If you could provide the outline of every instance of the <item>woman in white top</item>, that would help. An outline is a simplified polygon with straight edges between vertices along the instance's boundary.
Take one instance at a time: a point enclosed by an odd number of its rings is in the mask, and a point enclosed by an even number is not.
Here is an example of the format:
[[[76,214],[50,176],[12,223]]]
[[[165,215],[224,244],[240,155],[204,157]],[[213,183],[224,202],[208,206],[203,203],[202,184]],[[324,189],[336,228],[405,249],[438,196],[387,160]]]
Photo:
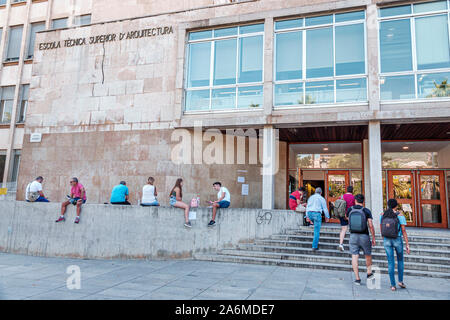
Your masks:
[[[148,182],[143,188],[142,195],[141,206],[159,206],[159,202],[157,200],[157,192],[156,187],[152,184],[154,184],[154,180],[153,176],[148,178]]]

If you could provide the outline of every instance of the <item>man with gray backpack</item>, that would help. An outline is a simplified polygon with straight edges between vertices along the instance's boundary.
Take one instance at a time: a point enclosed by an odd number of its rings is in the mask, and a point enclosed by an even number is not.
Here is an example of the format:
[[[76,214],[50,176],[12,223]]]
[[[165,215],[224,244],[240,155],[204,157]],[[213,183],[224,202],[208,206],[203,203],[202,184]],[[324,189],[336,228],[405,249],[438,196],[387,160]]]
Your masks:
[[[358,263],[359,253],[361,248],[365,256],[367,271],[367,279],[370,280],[374,278],[374,274],[372,272],[372,265],[371,248],[376,245],[375,236],[375,232],[373,224],[373,219],[371,211],[363,206],[364,201],[364,197],[361,193],[355,196],[355,205],[348,209],[347,215],[349,223],[350,235],[350,239],[349,244],[352,257],[352,265],[355,276],[354,284],[359,285],[361,284],[361,280],[359,276],[359,268]],[[372,236],[372,239],[370,239],[369,233],[369,229]]]

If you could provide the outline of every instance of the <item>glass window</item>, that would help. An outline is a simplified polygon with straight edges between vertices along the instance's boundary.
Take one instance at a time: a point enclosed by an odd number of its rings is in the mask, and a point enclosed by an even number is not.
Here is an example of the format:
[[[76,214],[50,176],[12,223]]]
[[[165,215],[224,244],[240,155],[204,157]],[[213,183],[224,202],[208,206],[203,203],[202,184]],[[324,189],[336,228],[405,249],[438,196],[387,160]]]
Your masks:
[[[52,29],[60,29],[67,28],[68,24],[68,18],[63,18],[59,19],[54,19],[52,22]]]
[[[90,14],[86,15],[76,16],[74,19],[74,25],[77,26],[82,26],[91,24],[91,15]]]
[[[404,76],[400,76],[382,77],[380,81],[381,85],[381,100],[388,100],[411,99],[415,98],[415,83],[414,75],[406,75]]]
[[[418,98],[431,98],[450,97],[450,85],[449,81],[450,77],[450,72],[442,72],[444,73],[426,74],[419,74],[417,79],[418,85],[417,84],[418,90]]]
[[[240,39],[239,71],[238,79],[239,83],[243,83],[258,82],[262,81],[263,47],[263,36],[255,36],[253,37],[245,37]]]
[[[307,40],[306,53],[306,68],[307,66],[306,74],[307,78],[331,77],[334,75],[333,46],[333,28],[329,27],[320,29],[308,30],[306,36]]]
[[[448,21],[447,15],[434,16],[417,18],[415,20],[417,63],[417,68],[420,70],[426,69],[445,68],[450,67],[450,48],[449,44]]]
[[[0,41],[1,43],[3,29],[1,27],[0,30]]]
[[[15,61],[19,60],[20,57],[21,45],[23,26],[17,26],[15,27],[11,27],[9,33],[9,39],[7,53],[6,61]]]
[[[36,34],[38,32],[45,30],[45,23],[43,22],[39,23],[35,23],[31,24],[31,27],[28,40],[28,48],[27,59],[29,59],[33,58]]]
[[[0,112],[0,123],[7,124],[9,124],[11,120],[14,97],[15,86],[10,86],[6,87],[2,87],[1,90]]]
[[[383,18],[386,17],[402,15],[406,15],[411,13],[411,5],[403,5],[405,6],[400,6],[384,8],[379,9],[379,16]]]
[[[214,30],[214,37],[223,37],[228,36],[237,35],[238,29],[239,28],[235,27],[233,28],[226,28]]]
[[[186,100],[185,107],[186,105],[186,110],[194,111],[199,110],[208,110],[210,105],[210,91],[209,89],[207,90],[191,90],[186,92]]]
[[[238,108],[255,108],[262,107],[263,103],[263,87],[261,86],[253,86],[251,87],[239,87],[238,90]]]
[[[275,30],[281,30],[286,29],[303,27],[303,19],[293,19],[295,20],[291,20],[277,21],[275,23]]]
[[[412,70],[412,59],[411,36],[410,19],[402,19],[404,20],[388,21],[384,21],[380,23],[380,49],[381,71],[382,73],[404,71]]]
[[[6,151],[4,151],[0,150],[0,178],[2,182],[3,180],[4,173],[6,161]]]
[[[414,4],[413,7],[414,13],[422,13],[426,12],[437,11],[446,10],[447,8],[447,1],[437,1],[433,2],[429,2],[417,4]]]
[[[276,80],[283,80],[302,79],[302,63],[303,59],[302,54],[302,31],[298,31],[294,32],[282,33],[276,35]]]
[[[219,110],[228,109],[234,109],[236,105],[236,88],[234,87],[230,87],[232,88],[228,88],[216,89],[212,90],[212,109],[221,109]]]
[[[188,87],[200,87],[209,86],[210,82],[210,71],[211,49],[211,42],[204,42],[202,43],[194,43],[189,45],[189,60],[188,83]]]
[[[212,38],[212,30],[209,30],[205,31],[193,32],[189,33],[189,40],[198,40]]]
[[[357,79],[352,79],[336,80],[336,102],[352,102],[367,101],[367,91],[366,78],[361,78]]]
[[[356,20],[364,20],[365,18],[365,12],[363,11],[357,11],[355,12],[343,13],[335,15],[335,21],[336,23],[349,21]]]
[[[310,82],[306,83],[306,99],[305,103],[308,104],[334,103],[334,81],[316,81],[314,82]]]
[[[306,26],[312,26],[325,24],[329,24],[333,23],[333,15],[329,15],[325,16],[311,17],[305,19],[305,22]]]
[[[237,58],[236,54],[237,46],[237,39],[232,39],[228,40],[215,41],[215,45],[214,74],[213,85],[221,85],[236,84],[236,62]]]
[[[335,31],[336,41],[335,47],[336,53],[336,75],[365,74],[365,54],[364,31],[364,24],[353,24],[355,25],[337,26]]]
[[[12,169],[9,177],[8,182],[14,183],[14,185],[10,185],[10,189],[16,189],[16,185],[15,184],[17,181],[20,163],[21,154],[21,150],[14,150],[14,153],[12,159]]]
[[[286,84],[281,84],[275,85],[275,89],[274,102],[275,106],[281,106],[296,105],[303,104],[303,83],[290,83]]]
[[[258,24],[254,25],[250,25],[244,26],[239,27],[239,33],[242,34],[252,33],[263,32],[264,30],[264,24]]]
[[[21,86],[19,110],[18,115],[17,122],[19,123],[23,123],[25,120],[26,113],[28,104],[29,90],[29,85],[27,84]]]
[[[5,5],[7,0],[0,0],[0,5]],[[0,176],[0,179],[2,179],[2,176]]]

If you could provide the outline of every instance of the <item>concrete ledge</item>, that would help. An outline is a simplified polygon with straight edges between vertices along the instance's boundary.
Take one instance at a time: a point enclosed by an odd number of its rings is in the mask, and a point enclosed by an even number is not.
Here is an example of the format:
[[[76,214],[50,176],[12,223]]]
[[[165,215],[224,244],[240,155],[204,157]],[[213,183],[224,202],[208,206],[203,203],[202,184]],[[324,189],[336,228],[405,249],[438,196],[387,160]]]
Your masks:
[[[31,203],[16,201],[0,201],[0,252],[42,256],[99,259],[115,259],[119,258],[140,259],[167,259],[192,258],[195,253],[213,253],[222,248],[233,247],[239,243],[250,242],[257,238],[264,238],[283,231],[287,228],[295,228],[299,222],[299,216],[287,210],[238,209],[232,208],[219,210],[216,221],[218,225],[209,229],[207,225],[211,217],[211,209],[203,208],[196,209],[198,219],[192,221],[193,226],[190,230],[183,226],[184,220],[183,210],[165,207],[118,206],[95,204],[87,204],[83,206],[80,224],[74,224],[75,206],[69,206],[66,215],[66,222],[55,223],[60,211],[60,203]],[[264,218],[265,212],[271,212]]]

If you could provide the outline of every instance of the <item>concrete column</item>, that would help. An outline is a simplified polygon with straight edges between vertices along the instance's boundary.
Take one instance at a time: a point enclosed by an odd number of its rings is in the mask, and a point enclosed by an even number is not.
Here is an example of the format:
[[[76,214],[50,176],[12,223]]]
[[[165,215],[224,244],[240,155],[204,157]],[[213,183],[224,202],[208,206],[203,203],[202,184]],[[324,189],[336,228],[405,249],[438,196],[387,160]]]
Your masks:
[[[368,92],[369,107],[371,111],[376,111],[380,110],[379,92],[379,88],[378,47],[378,20],[377,22],[378,9],[376,3],[372,3],[367,6],[366,16],[367,52]]]
[[[381,142],[380,121],[369,121],[368,132],[369,137],[368,141],[369,153],[369,171],[370,175],[369,179],[370,189],[370,208],[372,212],[374,224],[376,231],[379,231],[379,222],[380,216],[383,211],[383,197],[382,174],[382,165]]]
[[[371,205],[371,199],[370,178],[370,165],[369,160],[370,156],[369,151],[369,143],[368,139],[364,139],[363,142],[363,148],[364,170],[364,188],[365,202],[366,206],[370,209]]]
[[[269,117],[272,113],[273,105],[273,59],[274,27],[274,22],[273,18],[266,18],[265,23],[265,32],[264,55],[264,103],[264,115]]]
[[[275,198],[274,193],[274,185],[276,169],[277,161],[276,139],[276,132],[272,125],[265,125],[263,131],[263,157],[262,180],[263,184],[262,189],[262,209],[274,209]]]

